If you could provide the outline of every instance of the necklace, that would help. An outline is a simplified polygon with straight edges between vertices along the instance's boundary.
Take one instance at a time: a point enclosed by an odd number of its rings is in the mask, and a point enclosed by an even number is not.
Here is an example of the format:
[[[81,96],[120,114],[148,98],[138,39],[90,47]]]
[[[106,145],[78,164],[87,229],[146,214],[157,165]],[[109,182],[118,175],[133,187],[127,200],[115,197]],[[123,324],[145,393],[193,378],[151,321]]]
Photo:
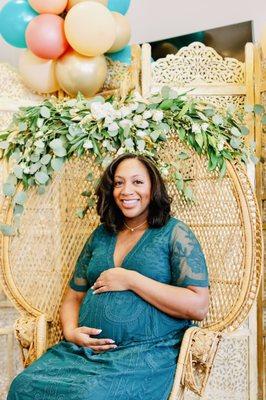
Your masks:
[[[147,222],[145,221],[141,224],[133,228],[129,227],[124,220],[124,224],[128,230],[129,229],[132,233],[133,232],[137,229],[142,226]]]

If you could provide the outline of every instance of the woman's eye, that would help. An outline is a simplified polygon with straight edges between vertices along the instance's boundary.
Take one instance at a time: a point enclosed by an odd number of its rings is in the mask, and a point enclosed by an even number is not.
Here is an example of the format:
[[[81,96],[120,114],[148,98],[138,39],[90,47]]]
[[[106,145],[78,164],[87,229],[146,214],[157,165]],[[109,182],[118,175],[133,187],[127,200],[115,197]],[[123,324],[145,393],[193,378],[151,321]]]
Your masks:
[[[116,187],[121,185],[123,183],[121,181],[117,181],[115,182],[114,183],[115,188]]]
[[[139,180],[135,180],[134,183],[140,184],[144,183],[143,182]]]

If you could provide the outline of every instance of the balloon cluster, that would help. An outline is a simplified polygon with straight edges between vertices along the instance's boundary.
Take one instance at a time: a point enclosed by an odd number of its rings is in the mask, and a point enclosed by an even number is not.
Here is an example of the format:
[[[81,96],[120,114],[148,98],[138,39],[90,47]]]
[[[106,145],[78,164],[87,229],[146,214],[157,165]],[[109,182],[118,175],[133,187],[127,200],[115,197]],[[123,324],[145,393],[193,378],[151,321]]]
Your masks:
[[[130,0],[10,0],[0,11],[0,31],[6,42],[16,47],[27,48],[20,56],[19,69],[23,79],[30,88],[39,93],[52,93],[60,88],[70,95],[74,96],[80,91],[86,96],[91,97],[102,88],[107,74],[107,64],[104,54],[113,59],[128,63],[130,59],[130,48],[129,43],[131,32],[129,21],[125,15],[130,5]]]

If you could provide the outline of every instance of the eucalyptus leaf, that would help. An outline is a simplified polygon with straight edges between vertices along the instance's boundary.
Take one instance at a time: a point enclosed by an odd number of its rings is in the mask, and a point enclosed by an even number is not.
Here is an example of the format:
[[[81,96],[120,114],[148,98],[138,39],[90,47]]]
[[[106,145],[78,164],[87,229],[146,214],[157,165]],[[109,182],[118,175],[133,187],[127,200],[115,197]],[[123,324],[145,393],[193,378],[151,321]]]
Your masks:
[[[165,100],[160,104],[159,109],[163,110],[167,110],[171,108],[173,106],[174,102],[174,100],[172,99],[167,99]]]
[[[48,119],[52,116],[51,115],[50,109],[46,106],[42,106],[40,109],[40,115],[44,118]]]
[[[170,88],[167,86],[163,86],[161,90],[161,94],[164,100],[165,99],[169,99],[170,92]]]
[[[232,127],[230,130],[230,131],[232,134],[233,135],[236,137],[240,137],[241,136],[241,132],[236,127]]]
[[[220,115],[219,114],[215,114],[214,116],[213,114],[212,121],[213,123],[218,126],[223,125],[224,121],[223,117]]]
[[[241,133],[243,136],[247,136],[249,134],[249,130],[247,126],[241,125],[239,127],[241,131]]]
[[[34,143],[35,146],[41,149],[43,149],[45,146],[45,142],[44,144],[43,140],[39,139]]]
[[[26,122],[19,122],[18,127],[19,132],[23,132],[26,131],[28,127]]]
[[[38,188],[38,193],[39,195],[43,195],[45,193],[46,189],[45,185],[40,185]]]
[[[85,149],[89,149],[93,148],[93,142],[89,139],[88,139],[84,142],[83,146]]]
[[[22,166],[16,165],[13,168],[13,172],[16,177],[16,178],[21,179],[23,178],[23,171],[21,167]]]
[[[200,148],[202,148],[204,143],[203,135],[201,133],[197,133],[196,135],[195,133],[195,140],[198,144]]]
[[[61,139],[59,138],[53,140],[49,143],[49,147],[53,149],[55,148],[59,148],[63,147],[63,143]]]
[[[150,136],[153,141],[156,142],[160,135],[160,131],[156,130],[154,130],[154,131],[150,133]]]
[[[255,104],[254,107],[254,113],[257,114],[261,114],[265,112],[265,109],[263,105],[261,104]]]
[[[20,204],[16,204],[14,208],[14,213],[15,215],[19,215],[23,214],[24,208],[24,206]]]
[[[76,216],[81,219],[83,219],[85,215],[85,213],[83,209],[78,209],[76,212]]]
[[[87,181],[92,182],[94,180],[94,176],[92,172],[88,173],[88,174],[86,178]]]
[[[33,175],[40,169],[42,164],[39,162],[35,162],[37,163],[31,164],[29,171],[29,173]]]
[[[50,163],[52,156],[49,154],[45,154],[40,160],[41,164],[46,165]]]
[[[183,179],[177,179],[176,182],[176,186],[179,191],[182,191],[184,186],[184,182]]]
[[[53,148],[54,155],[58,157],[63,157],[67,155],[67,152],[65,148],[63,147],[55,147],[57,148]]]
[[[15,196],[13,202],[14,200],[14,204],[24,205],[25,201],[26,201],[27,197],[26,193],[23,191],[18,192]]]
[[[34,163],[38,162],[40,159],[40,155],[38,154],[32,154],[30,157],[30,161]]]
[[[4,224],[0,224],[0,231],[4,234],[2,235],[9,236],[13,236],[15,234],[15,230],[13,226],[8,225]]]
[[[190,158],[190,155],[184,151],[182,151],[178,153],[177,158],[182,160],[186,160],[186,159]]]
[[[92,194],[92,192],[87,190],[84,191],[80,194],[85,197],[90,197]]]
[[[241,144],[241,140],[237,138],[233,137],[232,137],[230,141],[230,143],[231,147],[235,149],[239,149],[239,148]]]
[[[130,148],[130,149],[134,148],[134,143],[132,139],[133,138],[127,138],[124,142],[124,144],[126,148]]]
[[[215,109],[213,108],[205,108],[204,112],[207,117],[211,117],[215,115]]]
[[[137,149],[142,152],[145,148],[145,141],[143,140],[137,140]]]
[[[143,103],[139,103],[137,110],[136,108],[136,113],[139,114],[143,113],[145,111],[146,107],[147,106]]]
[[[4,183],[3,188],[3,194],[6,196],[10,197],[14,195],[16,191],[16,187],[13,185],[9,183]]]
[[[41,171],[37,171],[35,175],[35,179],[39,184],[43,185],[49,180],[49,176],[45,173]]]
[[[38,128],[41,128],[43,126],[44,120],[43,118],[38,118],[36,124]]]
[[[184,190],[184,194],[187,199],[192,200],[193,200],[193,193],[191,188],[187,186]]]
[[[59,171],[63,165],[64,163],[64,159],[60,158],[53,158],[51,161],[51,165],[54,171]]]
[[[9,174],[7,178],[6,183],[8,183],[15,186],[17,185],[17,177],[13,174]]]
[[[95,199],[90,198],[89,200],[88,198],[87,206],[90,208],[94,207],[96,202],[95,203]]]
[[[178,134],[181,141],[182,139],[182,142],[185,138],[186,134],[186,130],[184,128],[180,128],[179,130],[178,128]]]

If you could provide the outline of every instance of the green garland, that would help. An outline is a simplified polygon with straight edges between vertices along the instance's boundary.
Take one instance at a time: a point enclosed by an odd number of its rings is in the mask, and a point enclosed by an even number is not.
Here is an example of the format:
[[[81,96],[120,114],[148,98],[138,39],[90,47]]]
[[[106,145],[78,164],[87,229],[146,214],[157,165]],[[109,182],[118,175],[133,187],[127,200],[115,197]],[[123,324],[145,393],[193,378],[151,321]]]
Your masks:
[[[122,105],[114,96],[106,100],[101,95],[89,100],[80,95],[75,99],[60,101],[53,97],[36,106],[22,108],[15,114],[12,125],[0,134],[1,157],[9,160],[11,172],[3,186],[4,195],[12,198],[15,216],[18,221],[24,209],[28,188],[37,187],[39,193],[43,193],[46,187],[51,181],[54,173],[60,170],[64,163],[74,155],[82,156],[86,151],[95,156],[98,163],[105,167],[119,154],[126,152],[134,152],[149,155],[157,162],[163,175],[175,181],[177,187],[187,199],[193,201],[193,194],[188,181],[183,180],[178,164],[190,156],[184,150],[177,155],[176,163],[170,165],[159,161],[158,155],[162,146],[171,134],[175,134],[185,143],[199,154],[208,157],[208,171],[218,170],[222,178],[226,171],[226,160],[236,160],[247,163],[249,159],[256,163],[258,161],[254,155],[255,143],[250,143],[248,148],[244,143],[244,138],[249,132],[244,123],[244,116],[231,105],[224,113],[219,112],[215,107],[184,94],[180,94],[167,87],[163,87],[160,93],[155,94],[146,102],[136,93],[131,93]],[[93,195],[87,191],[82,193],[89,200],[84,210],[78,210],[77,215],[82,218],[89,207],[93,206]],[[14,226],[0,224],[0,230],[6,235],[13,235],[16,230]],[[247,112],[263,114],[263,120],[265,124],[264,108],[259,104],[252,108],[246,108]],[[17,191],[17,186],[22,183],[23,190]],[[88,180],[93,180],[93,176],[88,173]]]

